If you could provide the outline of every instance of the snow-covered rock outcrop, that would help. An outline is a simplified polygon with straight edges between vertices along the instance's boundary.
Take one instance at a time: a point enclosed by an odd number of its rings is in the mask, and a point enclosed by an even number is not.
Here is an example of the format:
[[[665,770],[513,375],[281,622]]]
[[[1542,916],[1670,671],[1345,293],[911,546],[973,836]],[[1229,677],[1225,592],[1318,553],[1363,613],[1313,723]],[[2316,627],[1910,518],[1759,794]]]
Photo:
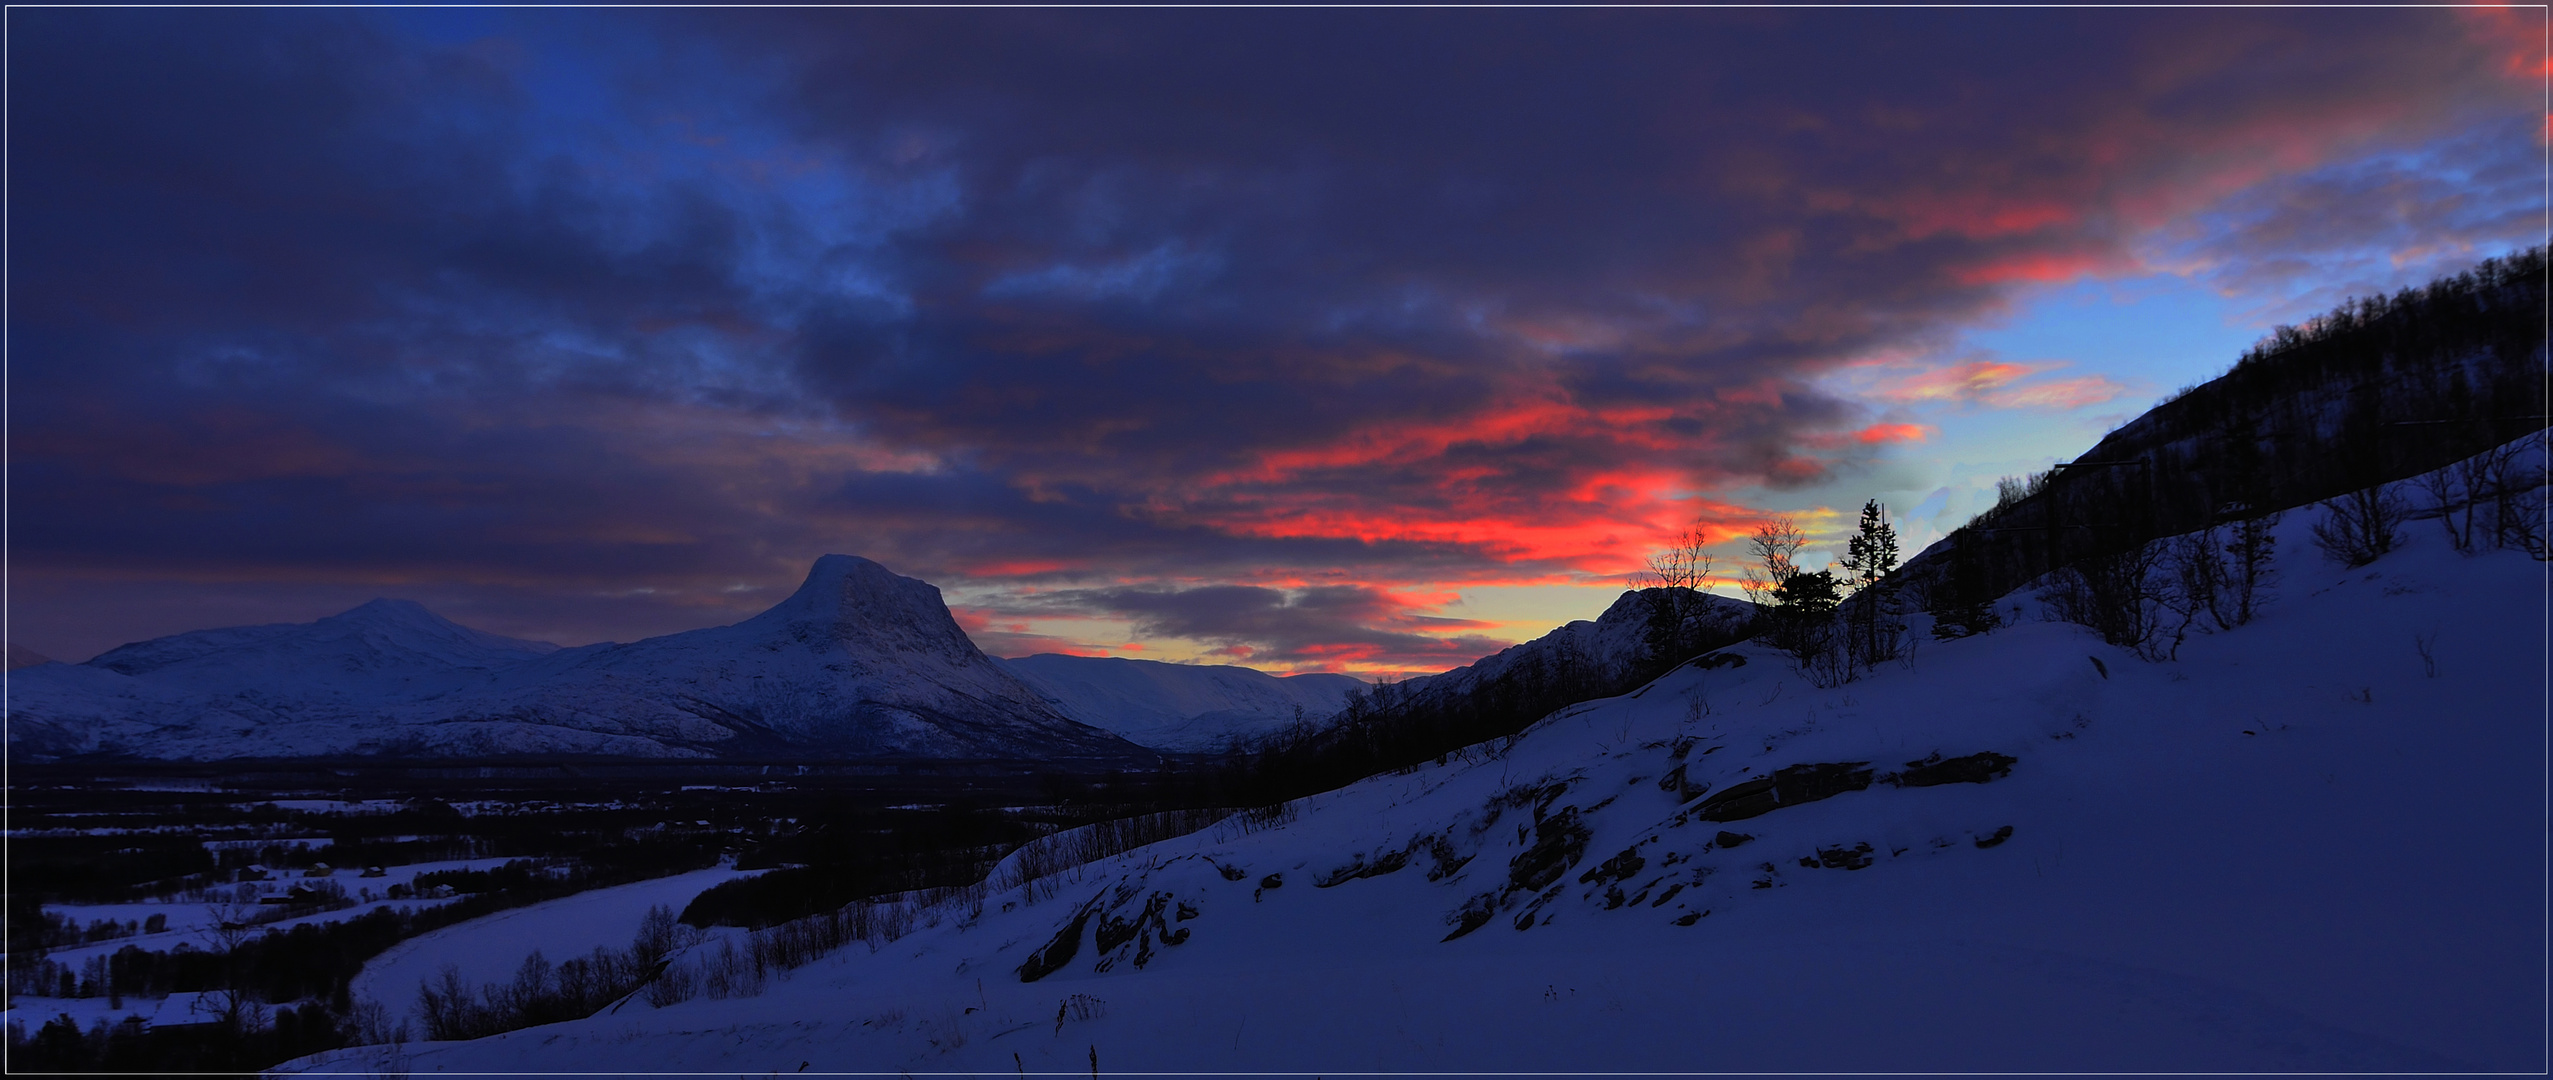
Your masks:
[[[936,588],[855,556],[827,555],[788,600],[745,622],[621,644],[564,649],[471,631],[405,601],[378,601],[314,623],[211,630],[127,645],[81,665],[44,665],[12,673],[11,753],[48,756],[95,754],[202,759],[360,754],[422,755],[587,754],[650,756],[976,757],[1039,758],[1140,754],[1139,748],[1077,721],[974,647],[950,616]]]
[[[1058,701],[1070,716],[1145,746],[1173,751],[1209,751],[1298,722],[1317,725],[1329,720],[1364,683],[1347,674],[1309,673],[1281,677],[1244,667],[1176,664],[1136,659],[1040,654],[999,661],[1013,673]]]

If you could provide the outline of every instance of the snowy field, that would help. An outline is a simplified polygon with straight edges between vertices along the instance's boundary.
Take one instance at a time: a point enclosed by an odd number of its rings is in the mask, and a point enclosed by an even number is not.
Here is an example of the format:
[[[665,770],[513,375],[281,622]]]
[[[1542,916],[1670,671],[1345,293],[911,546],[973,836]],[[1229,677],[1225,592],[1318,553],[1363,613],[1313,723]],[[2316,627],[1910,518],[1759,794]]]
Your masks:
[[[1037,904],[999,895],[874,951],[857,944],[775,980],[760,997],[682,1002],[411,1051],[415,1072],[896,1072],[1348,1070],[2537,1071],[2545,1068],[2545,565],[2514,551],[2459,557],[2419,521],[2406,548],[2355,571],[2320,561],[2304,509],[2280,527],[2278,599],[2252,626],[2188,641],[2177,661],[2148,663],[2076,626],[2032,618],[1986,636],[1936,643],[1842,688],[1815,689],[1777,652],[1741,645],[1742,665],[1688,666],[1635,693],[1563,710],[1506,747],[1304,800],[1292,823],[1249,833],[1229,824],[1092,865],[1081,883]],[[1739,785],[1808,764],[1875,775],[1810,797],[1777,783],[1769,813],[1728,819]],[[1989,782],[1917,783],[1922,762],[1990,753],[2012,762]],[[360,1073],[380,1063],[345,1050],[294,1067]],[[485,939],[465,950],[502,969],[523,951]],[[401,958],[399,983],[431,966]]]
[[[145,923],[152,915],[166,915],[167,930],[48,951],[45,958],[77,968],[88,957],[110,955],[127,945],[139,945],[145,951],[166,951],[182,943],[201,949],[209,944],[209,932],[220,921],[217,911],[239,906],[227,901],[152,901],[120,904],[48,904],[46,911],[74,920],[83,927],[99,919]],[[387,906],[405,911],[451,903],[450,899],[381,899],[390,884],[411,884],[419,874],[458,869],[491,869],[505,861],[497,858],[419,863],[385,868],[385,877],[360,878],[359,868],[342,868],[326,879],[306,879],[294,871],[279,871],[267,881],[254,883],[264,895],[279,895],[296,885],[316,880],[330,880],[345,888],[350,898],[359,898],[354,907],[257,924],[259,930],[287,930],[306,923],[345,921]],[[369,889],[376,899],[360,901],[360,890]],[[250,904],[245,910],[254,913],[258,909]]]
[[[435,977],[445,963],[457,965],[468,987],[510,979],[528,955],[538,949],[552,963],[587,954],[599,946],[628,948],[648,908],[664,904],[678,913],[698,894],[718,884],[759,873],[721,867],[590,891],[469,920],[398,943],[367,963],[350,985],[354,998],[380,1001],[396,1014],[413,1009],[420,983]]]

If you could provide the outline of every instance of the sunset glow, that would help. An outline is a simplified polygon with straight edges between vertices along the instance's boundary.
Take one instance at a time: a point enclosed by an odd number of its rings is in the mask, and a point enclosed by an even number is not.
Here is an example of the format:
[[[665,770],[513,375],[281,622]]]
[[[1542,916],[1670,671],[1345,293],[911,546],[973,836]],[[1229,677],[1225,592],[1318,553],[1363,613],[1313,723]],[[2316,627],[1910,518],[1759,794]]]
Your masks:
[[[2271,326],[2537,241],[2543,228],[2544,28],[2541,9],[1617,10],[44,10],[12,12],[11,640],[68,660],[182,629],[316,618],[382,594],[409,597],[486,631],[577,645],[737,621],[784,597],[818,554],[856,553],[938,586],[983,647],[1379,674],[1442,670],[1603,608],[1671,537],[1699,525],[1727,561],[1759,522],[1790,517],[1825,545],[1866,499],[1905,509],[1909,555],[2016,476],[2073,455],[2154,399],[2221,370]]]

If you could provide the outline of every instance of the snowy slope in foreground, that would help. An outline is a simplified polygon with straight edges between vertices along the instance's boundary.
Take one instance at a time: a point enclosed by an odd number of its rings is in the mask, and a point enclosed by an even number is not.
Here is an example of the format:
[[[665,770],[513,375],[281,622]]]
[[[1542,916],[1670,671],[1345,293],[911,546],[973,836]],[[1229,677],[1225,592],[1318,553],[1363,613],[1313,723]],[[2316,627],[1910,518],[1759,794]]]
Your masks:
[[[1948,643],[1837,690],[1811,688],[1776,654],[1745,645],[1743,666],[1685,667],[1631,695],[1584,704],[1541,722],[1507,748],[1305,799],[1290,824],[1249,832],[1236,821],[1096,864],[1042,903],[1010,890],[873,951],[857,944],[773,981],[763,996],[647,1007],[465,1043],[412,1046],[414,1071],[945,1071],[1218,1070],[2539,1070],[2544,1067],[2544,566],[2515,552],[2458,558],[2428,533],[2373,566],[2345,572],[2315,560],[2302,511],[2282,527],[2283,588],[2261,622],[2187,644],[2177,662],[2145,663],[2072,625],[2036,621]],[[2013,759],[2008,773],[1979,784],[1908,763],[1992,753]],[[379,1063],[353,1050],[301,1065],[358,1073]],[[1034,983],[1019,974],[1033,954],[1049,960],[1072,954]],[[2432,677],[2414,645],[2434,634]],[[1449,941],[1469,909],[1486,920]]]
[[[1343,708],[1349,694],[1364,684],[1351,676],[1316,672],[1280,677],[1245,667],[1174,664],[1137,659],[1040,654],[998,661],[1013,674],[1059,701],[1071,717],[1151,748],[1184,751],[1210,751],[1229,744],[1233,739],[1270,732],[1301,719],[1318,725]]]

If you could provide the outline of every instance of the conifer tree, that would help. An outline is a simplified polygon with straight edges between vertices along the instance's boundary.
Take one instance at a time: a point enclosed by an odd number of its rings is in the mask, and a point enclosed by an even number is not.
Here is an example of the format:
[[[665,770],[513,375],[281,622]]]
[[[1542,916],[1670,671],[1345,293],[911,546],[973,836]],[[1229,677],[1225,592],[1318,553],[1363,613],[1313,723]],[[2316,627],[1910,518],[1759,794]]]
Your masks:
[[[1863,510],[1856,534],[1848,538],[1846,556],[1842,563],[1854,596],[1860,600],[1852,614],[1858,650],[1865,663],[1885,658],[1880,643],[1883,604],[1892,590],[1884,584],[1899,562],[1899,546],[1895,531],[1885,516],[1885,510],[1874,500],[1869,500]]]

